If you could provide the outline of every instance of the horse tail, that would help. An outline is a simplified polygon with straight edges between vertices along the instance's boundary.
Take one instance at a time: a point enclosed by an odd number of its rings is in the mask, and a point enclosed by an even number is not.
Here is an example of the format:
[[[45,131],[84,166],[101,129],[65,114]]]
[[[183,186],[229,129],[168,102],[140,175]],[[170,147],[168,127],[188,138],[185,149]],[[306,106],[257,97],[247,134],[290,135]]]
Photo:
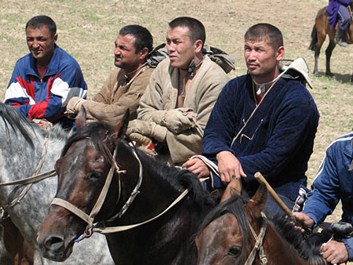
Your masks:
[[[316,25],[314,24],[311,34],[311,42],[309,46],[309,49],[313,51],[315,51],[315,47],[318,40],[317,33]]]

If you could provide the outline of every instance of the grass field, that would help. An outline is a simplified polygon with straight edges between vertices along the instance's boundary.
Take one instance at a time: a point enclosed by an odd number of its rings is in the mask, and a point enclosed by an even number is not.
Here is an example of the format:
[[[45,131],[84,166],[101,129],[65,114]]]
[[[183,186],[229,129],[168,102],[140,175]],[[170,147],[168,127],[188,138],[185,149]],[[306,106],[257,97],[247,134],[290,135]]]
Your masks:
[[[326,0],[285,1],[277,0],[225,0],[211,1],[181,0],[177,1],[165,0],[113,0],[109,1],[101,0],[79,0],[28,1],[0,0],[0,43],[2,50],[2,57],[0,69],[0,96],[2,100],[14,65],[17,59],[28,52],[25,41],[24,26],[28,19],[35,15],[44,14],[51,16],[57,23],[59,35],[58,44],[74,56],[80,64],[89,87],[89,96],[93,95],[102,84],[113,66],[113,43],[120,28],[127,24],[140,24],[149,28],[153,35],[156,45],[164,41],[168,21],[178,16],[183,15],[193,16],[199,19],[205,24],[207,32],[207,43],[220,48],[233,55],[236,60],[236,70],[229,74],[234,77],[245,73],[245,66],[243,60],[243,35],[248,27],[259,22],[268,22],[277,26],[282,30],[285,40],[286,58],[293,59],[299,57],[304,57],[308,63],[311,73],[313,68],[313,53],[308,48],[310,41],[310,34],[317,11],[327,4]],[[319,63],[320,76],[316,77],[310,75],[314,88],[310,90],[318,106],[321,117],[315,143],[314,152],[309,163],[308,176],[311,183],[316,173],[325,151],[330,142],[340,135],[352,131],[353,123],[353,89],[350,78],[352,72],[353,50],[353,45],[346,48],[337,47],[333,52],[331,68],[336,78],[328,78],[324,76],[324,49],[322,51]],[[333,219],[338,218],[337,213]]]

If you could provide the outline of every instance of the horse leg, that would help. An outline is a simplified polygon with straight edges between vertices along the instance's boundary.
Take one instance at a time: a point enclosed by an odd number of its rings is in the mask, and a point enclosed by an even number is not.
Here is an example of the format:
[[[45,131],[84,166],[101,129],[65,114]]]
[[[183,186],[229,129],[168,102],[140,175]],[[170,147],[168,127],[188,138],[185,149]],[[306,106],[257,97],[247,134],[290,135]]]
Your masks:
[[[3,221],[4,233],[3,235],[5,247],[9,254],[12,259],[13,265],[33,265],[33,255],[34,257],[33,249],[27,241],[25,241],[18,229],[13,223],[9,217]]]
[[[336,45],[335,41],[330,39],[330,41],[328,46],[325,51],[326,57],[326,76],[328,76],[332,77],[333,75],[330,69],[330,62],[332,53]]]
[[[314,51],[314,69],[313,74],[316,76],[318,76],[318,61],[320,53],[320,48],[319,48],[315,46]]]

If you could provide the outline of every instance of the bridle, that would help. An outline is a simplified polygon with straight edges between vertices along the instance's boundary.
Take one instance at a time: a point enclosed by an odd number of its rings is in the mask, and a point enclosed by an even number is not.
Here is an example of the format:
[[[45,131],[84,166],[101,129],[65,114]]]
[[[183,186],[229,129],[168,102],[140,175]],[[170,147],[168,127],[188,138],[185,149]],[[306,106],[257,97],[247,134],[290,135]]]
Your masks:
[[[130,225],[110,227],[98,227],[99,223],[94,223],[94,219],[101,209],[106,197],[115,172],[119,182],[119,191],[116,204],[118,204],[121,196],[121,185],[120,174],[126,172],[126,170],[121,170],[116,162],[117,150],[118,145],[117,145],[111,158],[112,163],[104,185],[96,202],[89,215],[71,203],[63,199],[55,197],[51,204],[61,206],[77,216],[87,223],[87,226],[83,234],[74,241],[78,242],[89,237],[95,232],[97,232],[105,234],[125,231],[150,222],[158,218],[166,212],[186,196],[190,189],[187,189],[178,196],[167,208],[157,215],[145,221]],[[141,161],[134,146],[130,144],[132,152],[139,165],[139,173],[138,180],[128,199],[126,201],[118,213],[111,217],[105,221],[112,221],[123,216],[140,192],[140,188],[143,180],[143,169]],[[105,144],[104,147],[108,152],[106,153],[111,154],[107,146]]]
[[[260,264],[264,265],[268,264],[268,260],[265,253],[263,246],[263,242],[266,232],[268,224],[268,220],[266,216],[263,212],[261,212],[262,220],[262,221],[259,234],[257,235],[251,224],[249,224],[250,230],[255,240],[255,242],[254,246],[247,259],[244,265],[252,265],[256,257],[257,252],[260,260]]]

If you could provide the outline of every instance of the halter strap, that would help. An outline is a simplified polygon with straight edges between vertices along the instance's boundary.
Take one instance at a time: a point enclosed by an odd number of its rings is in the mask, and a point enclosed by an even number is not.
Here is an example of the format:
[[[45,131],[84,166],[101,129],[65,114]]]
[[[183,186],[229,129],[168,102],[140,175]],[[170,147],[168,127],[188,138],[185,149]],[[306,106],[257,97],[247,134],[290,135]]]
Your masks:
[[[243,265],[250,265],[254,262],[257,252],[259,252],[259,255],[260,261],[262,265],[266,265],[268,262],[267,258],[262,245],[266,233],[268,222],[268,220],[266,216],[263,212],[261,212],[262,218],[262,224],[260,230],[259,235],[256,235],[255,231],[251,225],[249,225],[250,229],[255,240],[255,244],[246,261]]]
[[[88,224],[83,235],[79,236],[75,241],[78,242],[86,238],[91,236],[94,232],[98,232],[104,234],[119,232],[128,230],[142,225],[150,222],[160,217],[180,201],[187,195],[190,190],[190,188],[187,189],[178,196],[167,208],[157,215],[145,221],[138,223],[130,225],[109,227],[97,227],[93,222],[96,215],[100,210],[108,192],[109,187],[115,170],[120,176],[121,171],[116,163],[116,157],[117,149],[115,149],[112,161],[113,161],[104,186],[94,207],[89,215],[84,212],[71,203],[67,201],[60,198],[54,198],[51,204],[60,206],[66,209],[80,218]],[[119,212],[115,215],[106,221],[111,221],[117,218],[121,218],[123,214],[127,211],[129,207],[133,202],[136,197],[140,192],[139,190],[142,183],[143,169],[142,164],[137,154],[135,149],[133,148],[133,153],[139,164],[139,178],[137,183],[134,189],[131,193],[130,196]],[[120,184],[119,186],[119,199],[120,197]]]
[[[32,176],[27,178],[21,179],[14,181],[4,183],[0,183],[0,187],[15,185],[22,184],[22,185],[26,185],[19,195],[14,198],[11,202],[5,205],[0,206],[0,210],[3,212],[6,212],[8,208],[14,207],[17,204],[23,199],[30,189],[32,185],[32,184],[47,178],[55,175],[55,170],[48,171],[41,174],[39,174],[40,170],[41,170],[44,163],[48,147],[48,137],[46,137],[43,146],[43,150],[41,156],[41,158]]]

